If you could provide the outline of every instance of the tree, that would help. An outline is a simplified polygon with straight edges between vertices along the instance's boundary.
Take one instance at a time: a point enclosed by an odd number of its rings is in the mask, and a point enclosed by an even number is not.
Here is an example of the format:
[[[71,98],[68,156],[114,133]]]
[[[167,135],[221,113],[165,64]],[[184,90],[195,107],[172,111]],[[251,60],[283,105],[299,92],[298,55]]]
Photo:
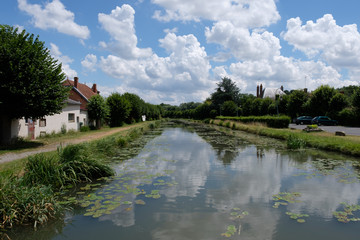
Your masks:
[[[111,127],[122,126],[127,119],[129,118],[131,110],[131,104],[127,98],[123,95],[121,95],[118,93],[113,93],[107,98],[106,102],[109,108],[109,113],[110,125]]]
[[[226,77],[222,78],[221,82],[217,83],[217,87],[215,92],[211,94],[211,101],[215,108],[219,108],[224,102],[228,101],[232,101],[239,105],[240,94],[240,90],[236,85],[230,78]]]
[[[109,111],[108,107],[105,102],[104,98],[100,95],[97,94],[97,95],[92,96],[89,100],[88,105],[87,103],[88,114],[89,118],[96,121],[96,127],[97,129],[101,128],[101,122],[105,120],[108,117]]]
[[[238,108],[236,104],[232,101],[227,101],[223,103],[221,108],[222,110],[221,112],[223,116],[236,116],[238,113]]]
[[[330,100],[329,105],[330,110],[328,111],[331,113],[332,117],[336,117],[337,114],[341,111],[348,106],[348,103],[345,95],[340,93],[336,93]]]
[[[325,115],[330,111],[330,101],[331,99],[336,93],[335,89],[327,85],[322,85],[313,92],[310,101],[311,112],[312,112],[314,116]]]
[[[360,88],[359,88],[355,90],[354,91],[354,92],[352,96],[352,102],[353,108],[354,106],[356,110],[359,115],[360,115]]]
[[[304,115],[305,110],[304,107],[305,104],[308,99],[308,94],[302,90],[294,90],[289,96],[287,105],[288,113],[289,114],[291,118],[295,118],[301,115]]]
[[[36,37],[32,34],[26,33],[25,29],[19,34],[18,29],[7,25],[0,25],[0,110],[1,114],[0,121],[2,128],[1,139],[6,141],[6,138],[10,138],[10,129],[11,119],[22,118],[40,118],[47,115],[52,115],[60,112],[69,93],[69,89],[60,83],[66,78],[61,68],[61,64],[52,58],[48,49],[44,46],[44,42],[40,41],[38,36]]]
[[[128,93],[124,93],[123,95],[129,102],[131,106],[131,110],[129,114],[128,119],[126,119],[126,122],[130,124],[130,123],[135,122],[139,122],[141,119],[141,117],[143,114],[145,102],[138,96],[136,94]]]

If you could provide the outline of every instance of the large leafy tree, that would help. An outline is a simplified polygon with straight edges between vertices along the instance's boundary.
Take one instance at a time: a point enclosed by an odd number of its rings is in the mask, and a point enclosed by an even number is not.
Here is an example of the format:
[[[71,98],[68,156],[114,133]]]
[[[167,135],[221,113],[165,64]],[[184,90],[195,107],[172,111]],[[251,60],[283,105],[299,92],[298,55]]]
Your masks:
[[[122,126],[127,119],[129,118],[131,110],[131,104],[130,102],[125,96],[118,93],[113,93],[107,98],[106,102],[109,108],[110,113],[109,116],[110,122],[110,126],[113,127]]]
[[[141,120],[141,117],[143,114],[145,106],[145,103],[138,95],[130,93],[124,93],[123,96],[129,101],[131,106],[131,110],[128,117],[126,121],[127,123],[138,122]]]
[[[325,115],[330,112],[330,102],[332,98],[336,93],[335,89],[327,85],[323,85],[319,87],[312,93],[312,96],[310,100],[310,105],[311,111],[314,116]]]
[[[224,102],[228,101],[232,101],[239,105],[240,94],[240,90],[236,85],[230,78],[224,77],[223,77],[221,81],[217,83],[217,87],[215,92],[211,94],[211,101],[215,108],[219,108]]]
[[[103,97],[102,96],[97,94],[98,95],[93,95],[89,100],[88,104],[87,105],[89,119],[96,121],[96,127],[99,129],[101,126],[101,122],[102,122],[107,118],[109,114],[109,110]]]
[[[40,41],[38,37],[28,33],[24,30],[20,33],[18,29],[5,25],[0,25],[0,111],[2,116],[5,116],[9,119],[25,117],[28,118],[39,118],[48,115],[59,113],[63,107],[64,101],[67,98],[69,90],[60,83],[66,78],[61,68],[61,64],[52,58],[48,49],[44,46],[44,42]]]
[[[309,97],[307,93],[301,90],[294,90],[289,96],[288,102],[287,105],[288,112],[291,118],[295,118],[301,115],[304,115],[306,111],[305,110],[305,104],[307,101]]]

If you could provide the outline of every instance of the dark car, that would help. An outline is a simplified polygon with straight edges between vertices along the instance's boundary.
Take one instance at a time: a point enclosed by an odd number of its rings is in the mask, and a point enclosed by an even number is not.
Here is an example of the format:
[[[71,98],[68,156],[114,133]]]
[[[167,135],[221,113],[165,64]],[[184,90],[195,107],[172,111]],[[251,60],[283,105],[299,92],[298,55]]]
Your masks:
[[[297,125],[301,124],[299,125],[307,124],[311,124],[312,122],[313,117],[309,116],[302,116],[298,117],[295,121],[295,122]]]
[[[318,116],[312,119],[312,124],[323,125],[333,125],[331,126],[337,125],[337,121],[335,120],[333,120],[326,116]]]

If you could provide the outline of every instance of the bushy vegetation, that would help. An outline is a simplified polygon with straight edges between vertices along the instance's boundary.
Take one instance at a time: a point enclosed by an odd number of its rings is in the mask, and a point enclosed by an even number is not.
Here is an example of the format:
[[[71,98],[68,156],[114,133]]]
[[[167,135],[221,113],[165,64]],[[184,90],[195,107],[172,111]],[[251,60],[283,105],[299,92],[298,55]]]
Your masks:
[[[19,173],[0,175],[0,229],[12,228],[14,225],[27,224],[32,224],[36,226],[63,212],[63,208],[58,201],[56,192],[70,185],[74,185],[84,182],[90,182],[102,177],[111,176],[115,172],[103,161],[110,158],[118,151],[143,133],[144,129],[143,127],[128,131],[125,135],[121,133],[91,142],[74,145],[69,145],[65,147],[60,147],[56,152],[39,154],[29,157],[21,177],[14,177]],[[159,122],[155,122],[154,127],[158,126]]]
[[[340,125],[353,126],[360,126],[360,86],[351,86],[335,89],[326,85],[321,86],[312,92],[308,92],[304,90],[293,90],[289,91],[285,90],[286,95],[279,96],[275,99],[265,98],[257,98],[251,94],[244,94],[240,93],[240,89],[228,78],[223,78],[219,83],[214,93],[202,103],[184,103],[179,106],[174,106],[161,104],[165,112],[163,116],[173,118],[188,118],[199,119],[214,118],[217,116],[240,116],[244,117],[251,116],[280,115],[284,115],[288,116],[292,119],[303,115],[316,117],[315,116],[326,115],[338,121]]]
[[[54,217],[62,211],[62,207],[56,200],[52,187],[39,184],[33,185],[24,185],[22,179],[12,177],[8,178],[0,179],[0,229],[9,228],[13,227],[14,225],[18,225],[32,223],[35,228],[39,225],[45,223],[49,219]]]
[[[143,115],[145,115],[147,120],[158,120],[162,118],[163,112],[163,108],[159,105],[155,105],[147,103],[135,94],[130,93],[126,93],[122,94],[115,92],[105,99],[99,95],[96,95],[90,98],[88,105],[89,119],[96,121],[96,127],[100,128],[103,123],[105,123],[112,127],[116,127],[123,126],[126,122],[126,124],[130,124],[141,121]]]
[[[224,117],[220,116],[215,119],[228,120],[237,121],[245,123],[263,123],[267,125],[268,127],[277,128],[288,128],[290,122],[290,118],[286,116],[258,116],[238,117]]]
[[[265,136],[287,141],[289,141],[289,148],[302,147],[306,146],[324,150],[338,152],[350,155],[356,156],[360,156],[360,138],[356,136],[336,137],[332,133],[318,132],[306,132],[298,130],[284,129],[279,129],[269,128],[265,126],[258,124],[244,124],[240,122],[232,122],[236,124],[236,127],[232,126],[233,129],[244,131],[262,136]],[[224,126],[224,122],[222,120],[218,119],[211,122],[216,125]]]

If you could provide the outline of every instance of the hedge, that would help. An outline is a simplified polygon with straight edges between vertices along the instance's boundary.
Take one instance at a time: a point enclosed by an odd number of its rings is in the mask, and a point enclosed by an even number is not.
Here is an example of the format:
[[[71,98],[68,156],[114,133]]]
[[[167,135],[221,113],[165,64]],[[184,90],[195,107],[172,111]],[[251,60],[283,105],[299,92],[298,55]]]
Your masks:
[[[221,120],[225,120],[238,121],[244,123],[255,123],[253,122],[261,123],[265,123],[268,127],[275,128],[288,128],[291,121],[290,117],[286,116],[257,116],[237,117],[233,117],[219,116],[215,118]]]

